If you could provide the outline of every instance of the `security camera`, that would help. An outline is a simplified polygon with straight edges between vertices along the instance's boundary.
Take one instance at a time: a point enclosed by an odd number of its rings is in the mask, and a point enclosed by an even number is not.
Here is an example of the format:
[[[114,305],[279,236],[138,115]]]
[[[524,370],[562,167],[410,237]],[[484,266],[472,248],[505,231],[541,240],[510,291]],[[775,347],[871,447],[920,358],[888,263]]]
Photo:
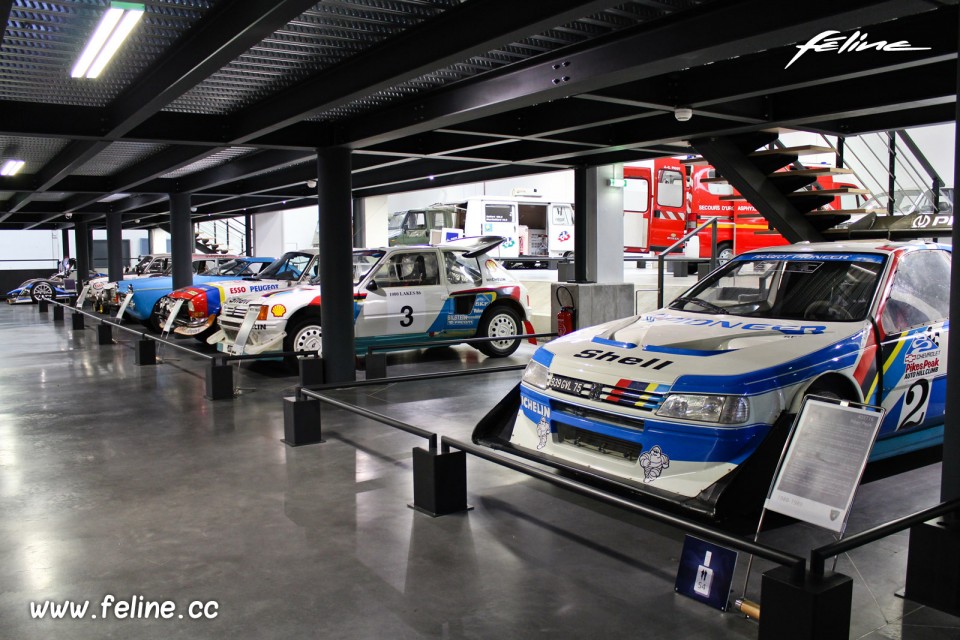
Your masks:
[[[674,113],[675,117],[678,121],[684,122],[689,121],[692,117],[693,113],[692,109],[688,108],[676,108]]]
[[[135,219],[135,224],[139,224],[140,223],[140,219]]]
[[[317,184],[316,180],[311,179],[306,181],[306,186],[311,189],[316,188]]]
[[[69,212],[65,213],[65,218],[69,220],[70,219],[71,219],[73,215],[72,212]]]

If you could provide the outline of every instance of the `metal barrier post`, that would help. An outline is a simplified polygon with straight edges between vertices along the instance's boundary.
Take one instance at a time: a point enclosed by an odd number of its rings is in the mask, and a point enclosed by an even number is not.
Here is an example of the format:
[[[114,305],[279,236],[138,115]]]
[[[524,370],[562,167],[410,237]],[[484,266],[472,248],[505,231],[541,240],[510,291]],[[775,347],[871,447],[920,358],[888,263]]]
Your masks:
[[[953,615],[960,615],[960,575],[956,572],[960,564],[960,528],[938,519],[916,524],[910,528],[905,588],[904,597],[911,600]]]
[[[97,333],[98,345],[111,344],[113,343],[112,332],[112,327],[109,323],[101,322],[97,325]]]
[[[324,361],[322,357],[314,357],[312,358],[301,358],[298,360],[299,374],[299,386],[306,387],[321,385],[325,383],[324,366]]]
[[[41,299],[38,303],[38,309],[39,313],[48,313],[49,305],[48,301],[45,299]]]
[[[63,306],[59,304],[55,304],[53,311],[53,322],[64,322],[64,311]]]
[[[84,330],[84,315],[81,313],[75,312],[71,314],[72,316],[72,330]]]
[[[762,607],[759,625],[758,640],[845,640],[849,639],[853,582],[850,577],[837,573],[829,573],[822,577],[815,577],[808,571],[799,579],[792,567],[778,567],[763,573],[761,584],[761,597]]]
[[[152,340],[142,337],[137,341],[135,349],[135,364],[140,365],[153,365],[157,364],[156,351],[156,343]]]
[[[366,379],[379,379],[387,377],[387,366],[386,353],[382,351],[378,352],[368,351],[365,359],[366,375]]]
[[[205,375],[205,397],[211,400],[230,399],[234,397],[233,366],[221,361],[218,365],[217,359],[211,359]]]
[[[451,451],[447,448],[439,454],[434,446],[429,450],[418,447],[413,448],[414,502],[409,507],[434,517],[470,510],[466,501],[466,453],[462,451]]]
[[[284,397],[284,437],[281,441],[289,446],[299,446],[320,443],[324,443],[321,434],[320,400],[304,397],[298,393],[295,397]]]

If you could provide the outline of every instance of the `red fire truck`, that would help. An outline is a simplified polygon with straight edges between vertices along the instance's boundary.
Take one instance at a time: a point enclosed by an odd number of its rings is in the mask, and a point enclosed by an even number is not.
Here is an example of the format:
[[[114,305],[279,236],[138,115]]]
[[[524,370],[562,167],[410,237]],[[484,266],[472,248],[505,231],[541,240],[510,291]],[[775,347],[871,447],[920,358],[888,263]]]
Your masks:
[[[657,252],[667,248],[709,217],[718,217],[717,232],[718,259],[725,261],[739,253],[758,248],[789,244],[785,238],[770,227],[766,219],[747,201],[734,199],[737,195],[728,183],[718,182],[714,168],[708,165],[685,165],[680,159],[662,158],[653,161],[653,167],[625,166],[624,213],[624,243],[626,252]],[[711,258],[711,231],[708,227],[699,232],[695,241],[676,249],[694,257]],[[835,181],[833,176],[826,174],[818,177],[817,183],[822,189],[853,188],[857,185]],[[838,196],[824,209],[842,209],[842,196]]]

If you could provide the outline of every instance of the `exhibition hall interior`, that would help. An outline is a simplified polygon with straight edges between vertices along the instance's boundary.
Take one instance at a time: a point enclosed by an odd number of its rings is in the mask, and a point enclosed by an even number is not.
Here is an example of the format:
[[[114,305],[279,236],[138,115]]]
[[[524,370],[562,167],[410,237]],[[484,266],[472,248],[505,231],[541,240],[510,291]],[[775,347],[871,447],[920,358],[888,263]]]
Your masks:
[[[852,0],[777,4],[758,0],[155,0],[0,0],[0,397],[0,638],[615,638],[809,640],[960,639],[960,424],[960,361],[948,335],[960,274],[951,261],[958,148],[958,2],[954,0]]]

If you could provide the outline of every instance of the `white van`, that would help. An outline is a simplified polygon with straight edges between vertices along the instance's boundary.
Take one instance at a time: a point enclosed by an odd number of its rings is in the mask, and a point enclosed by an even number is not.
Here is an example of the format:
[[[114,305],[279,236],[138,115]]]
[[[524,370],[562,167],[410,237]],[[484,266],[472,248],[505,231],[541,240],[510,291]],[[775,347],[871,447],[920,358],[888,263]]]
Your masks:
[[[491,235],[502,236],[508,239],[499,247],[499,257],[504,258],[532,256],[561,257],[572,254],[574,249],[574,215],[572,203],[546,201],[539,194],[513,197],[489,196],[476,196],[457,204],[458,209],[465,211],[463,231],[465,236],[480,236]]]

